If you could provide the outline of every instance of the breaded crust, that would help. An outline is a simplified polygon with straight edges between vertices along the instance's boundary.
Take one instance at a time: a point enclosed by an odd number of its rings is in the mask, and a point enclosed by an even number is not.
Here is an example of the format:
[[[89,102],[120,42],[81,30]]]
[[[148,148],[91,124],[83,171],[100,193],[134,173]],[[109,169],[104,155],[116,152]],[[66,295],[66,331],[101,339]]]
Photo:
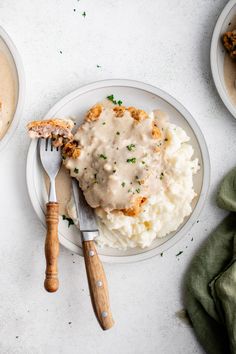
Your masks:
[[[74,140],[72,141],[70,141],[63,146],[62,151],[62,155],[65,159],[67,157],[75,159],[79,157],[80,156],[81,148],[78,146],[78,142]]]
[[[48,126],[52,128],[52,129],[57,128],[67,129],[71,130],[74,126],[74,123],[70,120],[69,119],[67,120],[60,119],[54,118],[56,119],[41,120],[37,121],[33,121],[27,124],[27,128],[28,130],[32,129],[36,127],[43,127]]]
[[[229,54],[232,59],[236,59],[236,30],[232,31],[231,31],[224,33],[222,38],[223,44],[225,48],[229,53]]]
[[[98,119],[99,119],[99,117],[103,110],[103,106],[101,104],[97,104],[91,108],[87,113],[86,117],[85,118],[86,121],[91,122],[89,121],[94,121]]]
[[[147,198],[145,197],[137,197],[135,200],[134,204],[131,208],[125,209],[120,210],[122,211],[124,215],[133,217],[138,215],[140,213],[142,205],[147,201]]]

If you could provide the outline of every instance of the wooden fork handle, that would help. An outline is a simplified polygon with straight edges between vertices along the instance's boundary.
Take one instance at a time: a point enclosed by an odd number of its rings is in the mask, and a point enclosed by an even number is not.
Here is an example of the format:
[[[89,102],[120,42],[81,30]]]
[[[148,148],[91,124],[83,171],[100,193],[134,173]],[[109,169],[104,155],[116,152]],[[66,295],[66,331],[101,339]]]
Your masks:
[[[107,282],[103,267],[97,253],[94,241],[83,241],[83,250],[88,281],[91,299],[95,314],[100,325],[103,330],[106,330],[112,327],[114,323],[110,309],[109,298]]]
[[[58,228],[59,216],[59,204],[56,202],[49,202],[46,206],[47,208],[46,213],[46,217],[47,231],[45,243],[45,248],[46,266],[44,288],[49,292],[56,292],[59,286],[58,273],[58,269],[57,260],[59,253]]]

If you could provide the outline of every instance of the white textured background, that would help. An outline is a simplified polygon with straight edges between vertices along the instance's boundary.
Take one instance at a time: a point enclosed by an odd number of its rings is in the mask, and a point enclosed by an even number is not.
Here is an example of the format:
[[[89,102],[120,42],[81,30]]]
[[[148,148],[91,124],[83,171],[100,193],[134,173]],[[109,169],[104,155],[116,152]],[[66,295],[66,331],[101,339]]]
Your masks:
[[[13,39],[22,57],[26,75],[27,88],[25,109],[17,133],[0,157],[0,241],[0,353],[47,354],[91,354],[174,354],[203,353],[194,336],[192,330],[175,316],[175,312],[184,307],[181,298],[183,276],[195,251],[225,214],[215,206],[215,195],[218,184],[225,173],[235,165],[236,122],[224,107],[214,88],[209,68],[209,50],[211,35],[217,18],[227,1],[223,0],[145,0],[102,0],[98,1],[84,0],[0,0],[0,23]],[[32,209],[27,192],[25,178],[25,165],[29,140],[25,133],[25,125],[29,120],[39,118],[59,99],[72,90],[89,82],[109,78],[128,78],[147,82],[165,90],[181,101],[197,120],[207,140],[212,164],[212,177],[209,198],[199,220],[189,235],[162,256],[138,264],[124,265],[105,265],[110,288],[112,307],[116,324],[109,332],[102,332],[98,326],[91,308],[83,261],[62,247],[59,261],[61,287],[57,294],[48,294],[43,289],[44,267],[43,242],[44,230]],[[175,255],[181,250],[185,251],[179,258]],[[87,17],[81,16],[84,10]]]

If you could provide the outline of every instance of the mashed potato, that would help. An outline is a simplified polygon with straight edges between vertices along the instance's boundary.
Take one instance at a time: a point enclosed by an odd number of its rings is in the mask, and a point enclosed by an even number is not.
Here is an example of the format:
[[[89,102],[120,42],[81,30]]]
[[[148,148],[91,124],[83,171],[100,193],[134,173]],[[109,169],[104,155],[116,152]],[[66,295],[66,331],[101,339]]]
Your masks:
[[[114,129],[108,129],[106,135],[102,129],[105,117],[108,126],[108,112],[113,125],[124,124],[121,118],[114,118],[109,110],[105,110],[98,123],[91,123],[102,126],[95,129],[99,142],[94,154],[102,153],[99,149],[105,145],[107,156],[115,156],[116,170],[120,165],[119,174],[116,185],[110,188],[108,180],[113,177],[110,172],[104,177],[107,163],[96,162],[97,171],[91,170],[95,166],[93,154],[90,161],[85,149],[83,160],[83,148],[81,152],[81,156],[77,159],[67,158],[66,165],[71,171],[71,175],[77,178],[88,202],[96,211],[100,234],[96,241],[101,247],[106,246],[114,248],[123,249],[139,247],[144,248],[150,246],[156,238],[161,238],[178,229],[188,215],[192,212],[191,203],[196,194],[193,187],[193,176],[199,169],[198,159],[193,159],[193,147],[188,143],[190,139],[183,129],[171,123],[164,112],[157,110],[150,113],[148,117],[136,124],[129,116],[127,110],[124,117],[130,125],[115,141],[119,146],[119,151],[112,154],[110,150],[113,145],[110,141],[112,137],[111,131],[118,131],[117,125]],[[126,203],[130,193],[135,196],[135,190],[147,197],[145,202],[140,205],[136,214],[128,215],[121,207],[122,203]],[[126,135],[135,142],[135,160],[140,162],[131,166],[125,163],[129,153],[128,149],[130,142]],[[92,177],[96,171],[96,178],[102,174],[104,183],[99,185],[91,178],[91,186],[84,187],[83,183],[90,181],[84,174],[80,176],[83,171],[89,172]],[[83,139],[88,139],[80,127],[77,133],[81,144],[91,150],[92,142],[83,144]],[[149,189],[145,190],[145,186],[133,177],[142,173],[147,173],[141,179],[147,180]],[[72,219],[76,218],[75,209],[71,202],[67,210]],[[113,208],[106,208],[95,200],[96,192],[108,206],[113,206]],[[127,187],[127,177],[127,173],[132,183]],[[150,131],[153,121],[156,131]],[[86,128],[88,124],[84,126],[91,135],[91,129]],[[126,180],[125,186],[120,182]],[[107,138],[109,142],[100,140]],[[84,162],[86,168],[81,168]],[[157,141],[155,136],[158,132]],[[118,130],[122,132],[121,126]]]
[[[188,142],[190,139],[182,128],[170,123],[159,110],[154,113],[162,120],[161,124],[166,136],[168,136],[168,143],[165,150],[164,157],[164,164],[165,168],[160,178],[162,186],[158,194],[152,195],[142,207],[141,212],[135,217],[126,216],[121,211],[113,211],[108,213],[101,209],[96,210],[97,217],[100,231],[100,237],[96,240],[100,246],[106,246],[114,248],[123,249],[138,247],[144,248],[150,246],[155,239],[163,237],[176,230],[188,215],[192,212],[191,203],[196,194],[193,188],[193,176],[199,170],[198,159],[192,159],[194,151],[192,147]]]

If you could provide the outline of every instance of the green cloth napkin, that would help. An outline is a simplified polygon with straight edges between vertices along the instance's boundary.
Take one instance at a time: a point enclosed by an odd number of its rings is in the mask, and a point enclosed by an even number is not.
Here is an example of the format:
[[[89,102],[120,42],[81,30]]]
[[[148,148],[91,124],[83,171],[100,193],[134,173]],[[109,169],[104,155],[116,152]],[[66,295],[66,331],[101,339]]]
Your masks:
[[[217,202],[220,207],[231,212],[210,236],[194,258],[186,274],[185,291],[186,289],[186,308],[198,338],[207,353],[214,354],[221,354],[236,353],[236,250],[236,168],[226,176],[221,185],[217,198]]]

